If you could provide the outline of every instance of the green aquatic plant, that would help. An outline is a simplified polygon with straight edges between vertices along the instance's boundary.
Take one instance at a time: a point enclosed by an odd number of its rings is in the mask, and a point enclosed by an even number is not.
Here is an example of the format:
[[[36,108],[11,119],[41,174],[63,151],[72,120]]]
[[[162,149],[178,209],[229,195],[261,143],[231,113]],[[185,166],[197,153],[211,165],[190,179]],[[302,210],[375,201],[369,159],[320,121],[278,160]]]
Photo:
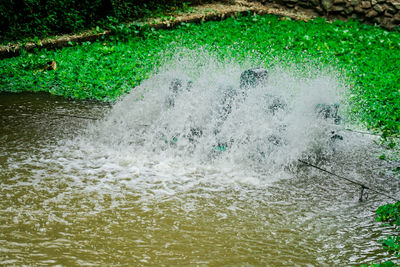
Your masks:
[[[383,223],[387,226],[393,226],[397,232],[400,232],[400,201],[395,203],[390,203],[381,206],[377,209],[376,213],[377,215],[376,220]],[[388,235],[379,241],[382,245],[382,246],[388,253],[393,254],[398,258],[400,258],[400,235]],[[372,264],[369,266],[385,267],[390,266],[399,266],[391,261],[388,261],[383,263],[377,264]],[[361,266],[365,267],[368,265],[363,265]]]
[[[379,222],[386,222],[392,225],[399,226],[400,226],[400,202],[395,202],[397,203],[390,203],[379,207],[376,212],[377,214],[377,219],[375,219]]]
[[[372,263],[370,265],[364,264],[359,267],[395,267],[399,265],[397,265],[391,261],[386,261],[388,262],[380,263],[376,263],[378,264]]]

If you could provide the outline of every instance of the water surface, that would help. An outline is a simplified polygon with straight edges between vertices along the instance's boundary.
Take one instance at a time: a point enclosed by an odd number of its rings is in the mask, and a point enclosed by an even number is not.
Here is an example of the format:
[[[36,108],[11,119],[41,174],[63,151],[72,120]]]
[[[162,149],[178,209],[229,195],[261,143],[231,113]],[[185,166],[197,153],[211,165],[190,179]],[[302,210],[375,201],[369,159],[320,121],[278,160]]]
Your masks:
[[[331,176],[298,164],[296,159],[303,158],[342,175],[353,178],[395,195],[398,183],[390,172],[390,164],[377,160],[380,150],[373,137],[342,131],[343,141],[333,145],[325,142],[326,124],[315,121],[300,103],[311,103],[317,94],[298,94],[293,98],[287,97],[297,112],[264,116],[257,113],[264,108],[257,104],[264,88],[251,90],[246,99],[234,104],[228,119],[221,124],[219,109],[210,109],[213,96],[225,86],[235,87],[242,70],[238,68],[213,76],[200,74],[190,90],[174,98],[174,105],[170,101],[169,80],[178,71],[169,71],[152,78],[130,95],[113,106],[96,102],[68,100],[45,94],[0,94],[0,265],[136,265],[271,266],[345,266],[391,259],[376,240],[394,231],[375,222],[375,209],[390,200],[371,193],[367,201],[358,203],[359,188]],[[322,79],[304,82],[292,81],[295,86],[328,89],[337,85]],[[259,137],[277,134],[287,139],[278,149]],[[224,152],[215,152],[215,143],[233,139],[234,143]],[[194,126],[202,128],[202,135],[194,142],[188,134]],[[276,78],[271,90],[282,89],[281,79]],[[274,127],[283,121],[286,125],[284,131]],[[284,84],[289,88],[290,80],[286,76]],[[222,125],[217,133],[213,130],[216,125]],[[95,121],[79,117],[100,118]],[[210,87],[211,79],[218,80]]]

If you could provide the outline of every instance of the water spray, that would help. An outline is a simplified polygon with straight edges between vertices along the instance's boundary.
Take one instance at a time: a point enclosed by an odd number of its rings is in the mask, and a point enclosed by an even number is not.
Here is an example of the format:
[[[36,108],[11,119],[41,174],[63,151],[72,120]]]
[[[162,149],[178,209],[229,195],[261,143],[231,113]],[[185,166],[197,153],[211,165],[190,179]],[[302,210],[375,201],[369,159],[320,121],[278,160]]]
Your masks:
[[[305,152],[310,153],[310,139],[321,138],[319,145],[334,145],[343,140],[343,136],[336,133],[340,131],[350,131],[362,134],[366,133],[340,127],[341,119],[338,113],[339,105],[336,98],[324,97],[318,94],[311,99],[308,91],[304,91],[306,99],[301,95],[291,95],[286,88],[274,85],[274,76],[264,68],[252,68],[240,72],[240,78],[234,82],[216,81],[206,73],[206,77],[201,77],[198,81],[194,81],[181,72],[175,78],[169,73],[163,76],[157,76],[143,86],[137,88],[122,101],[115,105],[110,115],[104,119],[86,116],[58,113],[48,113],[51,115],[96,121],[101,120],[100,124],[93,128],[103,136],[106,128],[108,132],[105,138],[112,141],[113,145],[120,144],[124,147],[139,144],[131,149],[135,151],[165,153],[161,150],[167,150],[167,154],[180,157],[190,154],[196,161],[221,159],[234,164],[241,161],[250,169],[265,165],[265,170],[276,168],[281,169],[286,164],[295,160],[303,164],[327,173],[360,187],[359,202],[368,198],[368,190],[397,201],[398,199],[355,180],[344,177],[298,158]],[[307,82],[304,86],[311,91],[325,83],[314,85]],[[236,74],[231,77],[239,78],[238,71],[234,70]],[[291,155],[281,155],[289,151]],[[202,156],[196,158],[195,153]],[[297,105],[303,105],[299,110]],[[153,116],[150,121],[148,115]],[[281,160],[278,164],[274,162]]]

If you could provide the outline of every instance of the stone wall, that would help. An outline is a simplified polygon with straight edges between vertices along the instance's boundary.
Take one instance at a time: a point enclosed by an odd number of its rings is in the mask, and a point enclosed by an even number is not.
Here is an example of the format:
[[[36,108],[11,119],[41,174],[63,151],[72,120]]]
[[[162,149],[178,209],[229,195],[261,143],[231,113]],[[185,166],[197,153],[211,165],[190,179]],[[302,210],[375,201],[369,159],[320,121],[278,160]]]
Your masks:
[[[345,20],[351,18],[370,24],[377,24],[387,29],[393,29],[400,26],[400,0],[259,0],[262,4],[273,3],[283,5],[287,7],[296,9],[301,8],[307,9],[315,11],[320,15],[330,19],[335,18]]]

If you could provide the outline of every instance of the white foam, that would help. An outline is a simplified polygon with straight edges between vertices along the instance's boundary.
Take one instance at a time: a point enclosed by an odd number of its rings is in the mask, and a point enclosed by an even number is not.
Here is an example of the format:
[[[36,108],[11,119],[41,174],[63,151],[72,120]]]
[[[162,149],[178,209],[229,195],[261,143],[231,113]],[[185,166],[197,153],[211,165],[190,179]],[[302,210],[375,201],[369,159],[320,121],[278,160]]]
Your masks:
[[[174,59],[116,104],[105,119],[92,125],[83,135],[73,141],[84,154],[83,162],[69,164],[69,173],[74,167],[79,174],[79,168],[90,169],[85,174],[94,175],[96,171],[103,179],[121,179],[126,184],[136,184],[138,179],[154,180],[172,179],[176,181],[195,176],[200,168],[203,178],[207,177],[214,182],[241,182],[253,184],[265,184],[290,174],[282,175],[282,170],[289,164],[308,153],[314,153],[313,147],[328,145],[330,128],[333,123],[320,120],[316,117],[315,105],[341,103],[340,95],[345,89],[334,76],[324,73],[317,74],[295,75],[281,66],[270,69],[267,83],[256,87],[246,89],[246,98],[237,97],[231,104],[232,109],[225,119],[221,119],[222,99],[227,90],[234,90],[241,93],[240,74],[252,65],[248,64],[244,66],[233,62],[220,62],[208,54],[195,51]],[[277,96],[287,103],[287,108],[272,113],[268,108],[271,103],[271,96]],[[171,84],[176,79],[180,79],[183,86],[181,92],[175,95],[171,92]],[[225,152],[214,152],[219,144],[229,144]],[[281,145],[276,145],[267,138],[276,138],[281,141]],[[198,136],[191,136],[193,130],[202,131]],[[184,89],[190,83],[189,90]]]

